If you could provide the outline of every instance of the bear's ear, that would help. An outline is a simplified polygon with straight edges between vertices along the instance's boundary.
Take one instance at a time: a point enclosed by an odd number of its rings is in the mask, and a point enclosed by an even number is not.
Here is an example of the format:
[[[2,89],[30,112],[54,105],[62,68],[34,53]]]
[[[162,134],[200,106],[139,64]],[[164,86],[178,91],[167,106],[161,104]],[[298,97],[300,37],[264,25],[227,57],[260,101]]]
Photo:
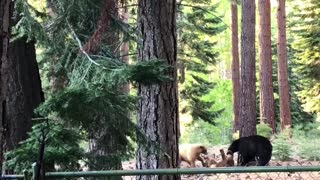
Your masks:
[[[227,153],[227,155],[233,155],[233,152],[230,150],[228,150]]]
[[[200,146],[202,153],[207,154],[207,148],[204,146]]]

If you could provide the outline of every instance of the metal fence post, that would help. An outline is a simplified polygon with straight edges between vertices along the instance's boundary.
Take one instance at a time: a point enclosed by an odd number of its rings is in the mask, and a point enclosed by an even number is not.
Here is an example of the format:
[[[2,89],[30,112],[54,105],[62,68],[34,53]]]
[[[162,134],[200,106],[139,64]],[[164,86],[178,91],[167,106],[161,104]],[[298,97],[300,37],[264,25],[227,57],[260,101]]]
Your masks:
[[[23,171],[24,175],[24,180],[29,180],[29,174],[27,170],[25,170]]]
[[[32,174],[32,180],[35,180],[37,172],[37,164],[35,161],[32,165],[32,171],[33,169]]]

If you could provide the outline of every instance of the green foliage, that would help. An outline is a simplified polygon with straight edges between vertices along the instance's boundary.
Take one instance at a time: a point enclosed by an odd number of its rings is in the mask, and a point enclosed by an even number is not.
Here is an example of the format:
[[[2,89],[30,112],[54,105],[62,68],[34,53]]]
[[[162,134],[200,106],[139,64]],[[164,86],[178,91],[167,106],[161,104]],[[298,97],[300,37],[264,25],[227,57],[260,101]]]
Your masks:
[[[297,157],[308,160],[320,160],[320,156],[318,150],[320,147],[320,141],[318,138],[320,135],[319,123],[309,123],[305,124],[296,125],[293,129],[288,129],[279,134],[274,136],[272,141],[273,147],[273,157],[280,160],[285,161],[283,160],[288,160],[292,157]]]
[[[19,0],[16,4],[17,10],[21,15],[20,20],[15,27],[14,32],[16,36],[23,36],[27,34],[31,39],[36,38],[39,46],[43,47],[42,59],[40,59],[40,68],[50,77],[44,77],[51,80],[58,77],[63,77],[66,82],[66,88],[59,91],[55,94],[49,94],[47,91],[47,101],[38,109],[38,113],[45,117],[50,117],[61,120],[68,127],[79,128],[86,138],[96,140],[97,146],[101,150],[112,147],[107,145],[111,138],[117,143],[116,151],[109,155],[113,158],[117,155],[117,160],[132,157],[133,151],[130,140],[135,139],[135,126],[128,117],[130,111],[133,111],[135,99],[117,91],[124,82],[141,80],[142,83],[153,83],[154,76],[157,82],[168,77],[159,75],[159,74],[166,73],[168,68],[162,62],[155,60],[136,64],[129,66],[119,61],[120,57],[112,51],[110,46],[103,46],[103,43],[96,54],[85,55],[80,51],[83,42],[87,42],[96,30],[101,8],[106,1],[101,0],[85,1],[86,0],[72,1],[63,0],[59,1],[48,1],[48,5],[50,9],[48,17],[37,17],[33,8],[24,0]],[[145,69],[139,74],[134,74],[141,69]],[[145,75],[148,76],[148,79],[140,78]],[[40,34],[43,38],[39,38]],[[111,24],[116,26],[116,23]],[[112,162],[106,162],[112,164]]]
[[[300,65],[295,69],[299,75],[299,81],[302,85],[299,95],[302,100],[304,104],[304,107],[307,111],[319,114],[320,110],[320,103],[319,99],[320,95],[320,82],[319,84],[320,76],[320,62],[319,64],[320,53],[317,51],[320,47],[319,29],[320,21],[320,5],[319,1],[311,0],[303,0],[298,2],[292,2],[293,10],[298,13],[293,13],[288,17],[291,17],[290,28],[291,32],[294,34],[295,38],[293,45],[295,52],[295,62]]]
[[[293,125],[306,124],[315,120],[312,113],[306,111],[303,107],[303,103],[301,99],[298,95],[299,91],[305,87],[300,82],[302,78],[300,73],[297,73],[296,68],[300,66],[295,60],[296,50],[292,46],[292,45],[296,39],[291,33],[288,33],[287,44],[288,67],[288,82],[289,86],[290,104],[291,119]],[[280,125],[279,118],[280,120],[279,93],[279,86],[277,76],[277,63],[276,50],[276,46],[272,46],[273,55],[273,71],[274,103],[275,119],[278,120],[277,124],[278,128]],[[277,40],[273,39],[275,45]],[[259,106],[257,106],[257,111],[259,111]],[[258,100],[259,102],[259,97]]]
[[[196,144],[198,143],[210,145],[227,144],[230,142],[230,129],[229,129],[225,127],[218,126],[213,126],[207,122],[201,121],[197,121],[187,126],[183,134],[181,135],[180,140],[180,144]]]
[[[289,90],[291,101],[290,108],[292,121],[294,125],[301,124],[307,124],[314,121],[315,119],[313,115],[313,113],[308,112],[307,109],[303,109],[303,103],[304,103],[300,97],[299,96],[299,90],[300,92],[302,88],[303,90],[305,85],[300,83],[301,79],[301,74],[296,72],[296,70],[299,65],[300,64],[296,62],[294,58],[296,51],[292,48],[291,43],[295,39],[289,39],[288,42],[288,57],[289,59],[288,64],[289,82],[290,90]]]
[[[316,150],[319,149],[319,145],[317,144],[313,141],[310,142],[310,139],[306,139],[306,141],[301,141],[299,144],[298,156],[304,159],[314,161],[318,161],[320,160],[320,156],[319,151]],[[320,141],[316,142],[316,143],[320,143],[318,142]]]
[[[269,139],[270,137],[271,139],[272,132],[272,128],[267,124],[263,123],[263,121],[262,121],[258,124],[257,125],[257,134],[265,137]]]
[[[132,157],[132,148],[127,137],[128,136],[134,138],[135,125],[130,120],[127,115],[127,113],[134,108],[133,103],[135,99],[124,94],[117,94],[114,90],[98,84],[93,84],[87,87],[68,88],[63,91],[59,92],[47,100],[44,104],[39,107],[39,114],[54,114],[55,116],[62,117],[63,120],[74,127],[78,127],[86,132],[91,138],[95,138],[96,133],[98,139],[105,136],[101,134],[112,134],[116,140],[120,144],[118,150],[120,155],[124,158]],[[96,132],[93,134],[90,132]]]
[[[119,84],[124,83],[130,81],[133,83],[139,83],[149,85],[174,80],[169,76],[167,75],[170,70],[172,71],[172,68],[165,64],[165,62],[160,60],[151,60],[147,61],[140,61],[134,64],[128,65],[123,66],[123,68],[115,69],[114,68],[110,74],[110,80],[116,84]]]
[[[185,131],[183,131],[180,140],[181,143],[199,143],[215,145],[220,144],[229,144],[232,139],[232,95],[231,91],[232,85],[230,80],[217,80],[217,83],[214,89],[211,89],[210,93],[209,93],[202,98],[205,102],[208,100],[216,102],[212,106],[210,110],[214,112],[222,109],[224,110],[215,120],[216,125],[214,126],[207,122],[203,121],[193,121],[193,123],[187,126]]]
[[[93,159],[91,163],[99,160],[106,164],[119,164],[120,160],[126,159],[133,156],[133,150],[132,141],[136,141],[136,125],[129,119],[130,113],[134,110],[135,98],[124,94],[121,90],[122,85],[128,82],[150,84],[163,82],[172,80],[169,75],[173,69],[161,60],[156,59],[129,64],[122,63],[121,58],[116,50],[124,41],[132,40],[134,34],[129,26],[113,16],[107,33],[113,34],[118,41],[106,43],[108,37],[103,38],[94,54],[87,54],[82,51],[85,45],[97,31],[101,10],[106,1],[96,0],[91,1],[81,0],[77,1],[71,0],[48,1],[48,16],[36,16],[36,11],[24,0],[18,0],[16,9],[21,14],[21,18],[15,27],[14,33],[18,36],[27,35],[38,40],[38,45],[43,51],[40,57],[39,64],[42,74],[42,78],[49,79],[48,82],[60,78],[64,79],[65,83],[57,93],[51,94],[47,91],[45,103],[38,109],[38,113],[45,117],[49,116],[60,120],[70,127],[79,128],[87,139],[95,140],[98,151],[104,151],[107,155],[98,159]],[[114,152],[107,154],[109,150]],[[92,154],[89,154],[89,161]]]
[[[72,72],[69,75],[70,83],[69,81],[70,86],[74,86],[83,85],[87,87],[91,84],[100,84],[102,83],[112,89],[120,85],[130,82],[134,85],[138,83],[150,85],[170,81],[173,79],[167,74],[173,69],[162,60],[158,60],[140,61],[129,65],[121,62],[119,59],[112,59],[105,56],[100,58],[95,61],[101,64],[98,66],[94,65],[85,57],[80,56],[76,58]]]
[[[38,41],[47,42],[48,38],[45,32],[45,30],[42,26],[36,19],[37,18],[44,19],[46,18],[46,14],[38,11],[33,7],[25,0],[18,0],[16,1],[15,2],[15,10],[18,15],[15,20],[16,22],[15,26],[13,26],[12,30],[11,34],[12,32],[13,37],[11,41],[15,39],[18,39],[22,37],[26,37],[29,39],[27,40],[32,40],[37,39]]]
[[[319,123],[309,123],[303,126],[302,125],[294,127],[293,132],[293,138],[292,138],[295,144],[296,148],[296,154],[301,158],[308,160],[312,160],[317,161],[315,160],[320,160],[320,155],[318,150],[320,147],[320,142],[319,138],[320,134]]]
[[[231,80],[216,80],[216,86],[210,92],[210,93],[202,98],[206,101],[209,100],[215,102],[212,106],[211,109],[213,111],[218,111],[223,109],[223,110],[219,116],[215,119],[216,125],[217,128],[221,129],[221,138],[219,143],[221,144],[225,144],[229,143],[232,139],[232,135],[233,123],[232,116],[233,112],[232,107],[232,84]]]
[[[208,99],[203,101],[203,96],[209,93],[214,86],[213,82],[209,81],[207,76],[210,72],[208,66],[213,65],[217,62],[218,53],[212,49],[218,43],[211,38],[226,29],[225,27],[221,22],[220,18],[212,13],[216,11],[217,5],[214,5],[209,1],[204,0],[195,2],[191,1],[186,1],[179,6],[177,21],[178,43],[178,57],[181,67],[184,71],[180,75],[181,81],[180,96],[181,102],[186,101],[188,105],[182,108],[182,112],[190,112],[194,120],[200,119],[215,125],[213,120],[219,116],[224,109],[219,109],[214,111],[210,108],[214,103],[214,101]]]
[[[32,127],[32,131],[28,133],[28,138],[20,143],[19,147],[13,150],[6,153],[6,159],[5,168],[12,169],[16,173],[22,173],[26,169],[32,171],[31,164],[38,159],[39,153],[40,140],[41,140],[43,135],[42,132],[43,129],[48,132],[46,139],[44,155],[44,161],[45,167],[49,165],[55,165],[59,166],[61,170],[70,171],[79,169],[78,161],[84,157],[84,150],[79,147],[79,143],[84,138],[80,135],[78,130],[74,128],[68,128],[63,124],[57,122],[53,120],[49,120],[48,124],[45,122],[37,124]]]
[[[292,151],[290,142],[290,138],[287,133],[288,132],[282,132],[279,134],[274,136],[272,143],[273,147],[273,150],[272,155],[275,159],[283,161],[289,160],[291,156]]]

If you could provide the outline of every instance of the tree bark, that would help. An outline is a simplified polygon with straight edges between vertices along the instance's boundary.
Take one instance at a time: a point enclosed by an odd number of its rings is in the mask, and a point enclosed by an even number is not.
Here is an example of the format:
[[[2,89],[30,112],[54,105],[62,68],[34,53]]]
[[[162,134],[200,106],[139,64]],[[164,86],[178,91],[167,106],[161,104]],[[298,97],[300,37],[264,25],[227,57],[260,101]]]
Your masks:
[[[111,25],[112,25],[112,21],[114,17],[118,17],[118,0],[105,0],[105,3],[101,10],[100,16],[97,23],[97,27],[94,33],[84,45],[83,48],[87,53],[92,54],[96,53],[99,49],[100,51],[101,44],[107,42],[109,48],[114,50],[114,49],[118,50],[118,44],[116,43],[119,38],[114,35],[117,34],[117,30],[114,29]],[[112,42],[112,44],[109,43]]]
[[[242,0],[242,10],[241,27],[242,31],[241,34],[241,79],[240,102],[240,137],[244,137],[256,134],[256,96],[255,89],[256,91],[255,60],[255,0]]]
[[[91,165],[89,166],[90,170],[118,170],[122,169],[121,158],[120,158],[122,146],[126,146],[117,141],[119,140],[112,130],[108,129],[113,126],[109,126],[107,127],[101,127],[98,129],[92,130],[89,134],[89,141],[90,163]],[[118,17],[118,0],[105,0],[104,8],[102,7],[99,19],[97,23],[97,29],[94,34],[87,43],[84,48],[90,53],[98,52],[100,46],[103,44],[107,46],[112,54],[111,56],[119,55],[119,50],[116,45],[119,40],[119,34],[117,30],[111,28],[112,17]],[[108,121],[102,118],[101,115],[97,115],[94,121],[103,125]],[[124,94],[124,87],[118,87],[115,91]],[[121,179],[121,177],[116,177],[116,176],[111,179]],[[100,122],[104,120],[105,122]]]
[[[273,91],[272,70],[272,65],[271,42],[271,23],[270,25],[271,20],[270,13],[271,12],[270,7],[270,0],[258,0],[259,24],[259,56],[260,64],[259,62],[260,68],[260,118],[263,122],[267,124],[272,128],[272,132],[275,133],[275,124],[274,103]]]
[[[120,53],[122,57],[121,59],[123,63],[129,64],[129,42],[123,42],[120,48]],[[127,1],[124,1],[122,5],[123,5],[121,13],[121,18],[124,23],[128,23],[129,16],[128,9],[127,5],[128,5]],[[127,94],[129,94],[130,90],[130,83],[126,83],[121,87],[123,92]]]
[[[0,1],[0,46],[1,44],[0,51],[0,71],[4,65],[4,63],[9,61],[9,52],[8,54],[9,49],[10,29],[10,20],[12,12],[12,8],[9,6],[12,6],[12,1],[10,0],[4,0]],[[7,84],[3,83],[6,81],[6,76],[1,71],[0,73],[0,125],[0,145],[1,143],[0,150],[0,171],[2,174],[2,164],[4,160],[3,158],[4,148],[3,150],[4,138],[4,133],[5,127],[3,126],[5,117],[5,112],[6,96]]]
[[[235,132],[239,131],[239,122],[240,102],[240,76],[239,55],[239,50],[238,43],[239,45],[238,36],[238,13],[236,1],[232,1],[230,6],[231,10],[231,44],[232,72],[232,84],[233,90],[232,88],[233,102],[233,131]]]
[[[288,66],[287,62],[286,31],[286,23],[285,0],[277,0],[277,19],[278,31],[277,46],[278,68],[278,78],[279,88],[280,110],[280,115],[281,129],[290,128],[291,126],[290,102],[289,92],[288,81],[288,74],[287,70]]]
[[[59,58],[55,57],[52,57],[50,64],[51,71],[50,80],[50,89],[52,94],[54,94],[60,91],[64,90],[68,83],[68,76],[66,70],[63,68],[59,68],[59,69],[57,72],[56,69],[57,64],[59,64]]]
[[[172,0],[138,0],[138,57],[140,61],[148,61],[156,58],[163,60],[172,67],[168,74],[173,80],[169,82],[165,82],[151,85],[139,84],[138,90],[139,100],[138,105],[137,122],[140,132],[146,136],[149,145],[139,144],[136,156],[136,165],[137,169],[177,168],[179,156],[178,143],[179,134],[178,105],[177,80],[177,74],[176,70],[177,64],[177,50],[176,27],[176,1]],[[180,175],[153,175],[151,176],[140,176],[136,179],[180,179]]]
[[[4,153],[17,147],[19,143],[27,138],[27,132],[31,131],[32,121],[32,117],[35,117],[34,110],[44,99],[44,97],[41,86],[41,83],[38,66],[36,59],[35,45],[34,41],[27,42],[27,39],[23,37],[9,43],[10,33],[9,28],[16,22],[19,17],[17,15],[14,19],[12,15],[14,8],[14,3],[9,1],[1,1],[1,24],[1,63],[0,73],[1,75],[1,93],[0,100],[1,108],[0,106],[1,116],[1,153]],[[3,154],[0,155],[3,161]]]
[[[5,108],[5,114],[4,123],[6,128],[5,135],[5,150],[11,150],[17,146],[19,142],[27,138],[27,133],[31,128],[32,124],[31,119],[36,116],[33,111],[44,100],[38,66],[36,59],[35,45],[33,41],[26,42],[26,38],[20,38],[11,43],[9,47],[9,61],[5,62],[1,72],[8,76],[7,77],[4,83],[8,85],[7,90]]]

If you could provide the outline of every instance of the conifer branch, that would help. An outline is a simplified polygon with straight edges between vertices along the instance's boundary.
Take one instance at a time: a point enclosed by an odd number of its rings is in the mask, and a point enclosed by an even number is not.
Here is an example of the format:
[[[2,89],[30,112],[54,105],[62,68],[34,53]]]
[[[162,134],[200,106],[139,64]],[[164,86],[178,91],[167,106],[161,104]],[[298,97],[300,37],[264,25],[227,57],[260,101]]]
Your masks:
[[[77,42],[81,52],[88,58],[86,59],[90,59],[88,60],[96,65],[100,66],[102,65],[98,63],[91,58],[88,53],[84,50],[80,40],[73,29],[68,20],[66,20],[67,22],[67,24],[74,38]]]
[[[211,12],[204,8],[199,6],[194,6],[194,5],[179,3],[181,4],[177,4],[179,5],[193,8],[198,9],[210,14],[219,19],[219,21],[223,23],[224,25],[230,29],[230,27],[219,17]]]

